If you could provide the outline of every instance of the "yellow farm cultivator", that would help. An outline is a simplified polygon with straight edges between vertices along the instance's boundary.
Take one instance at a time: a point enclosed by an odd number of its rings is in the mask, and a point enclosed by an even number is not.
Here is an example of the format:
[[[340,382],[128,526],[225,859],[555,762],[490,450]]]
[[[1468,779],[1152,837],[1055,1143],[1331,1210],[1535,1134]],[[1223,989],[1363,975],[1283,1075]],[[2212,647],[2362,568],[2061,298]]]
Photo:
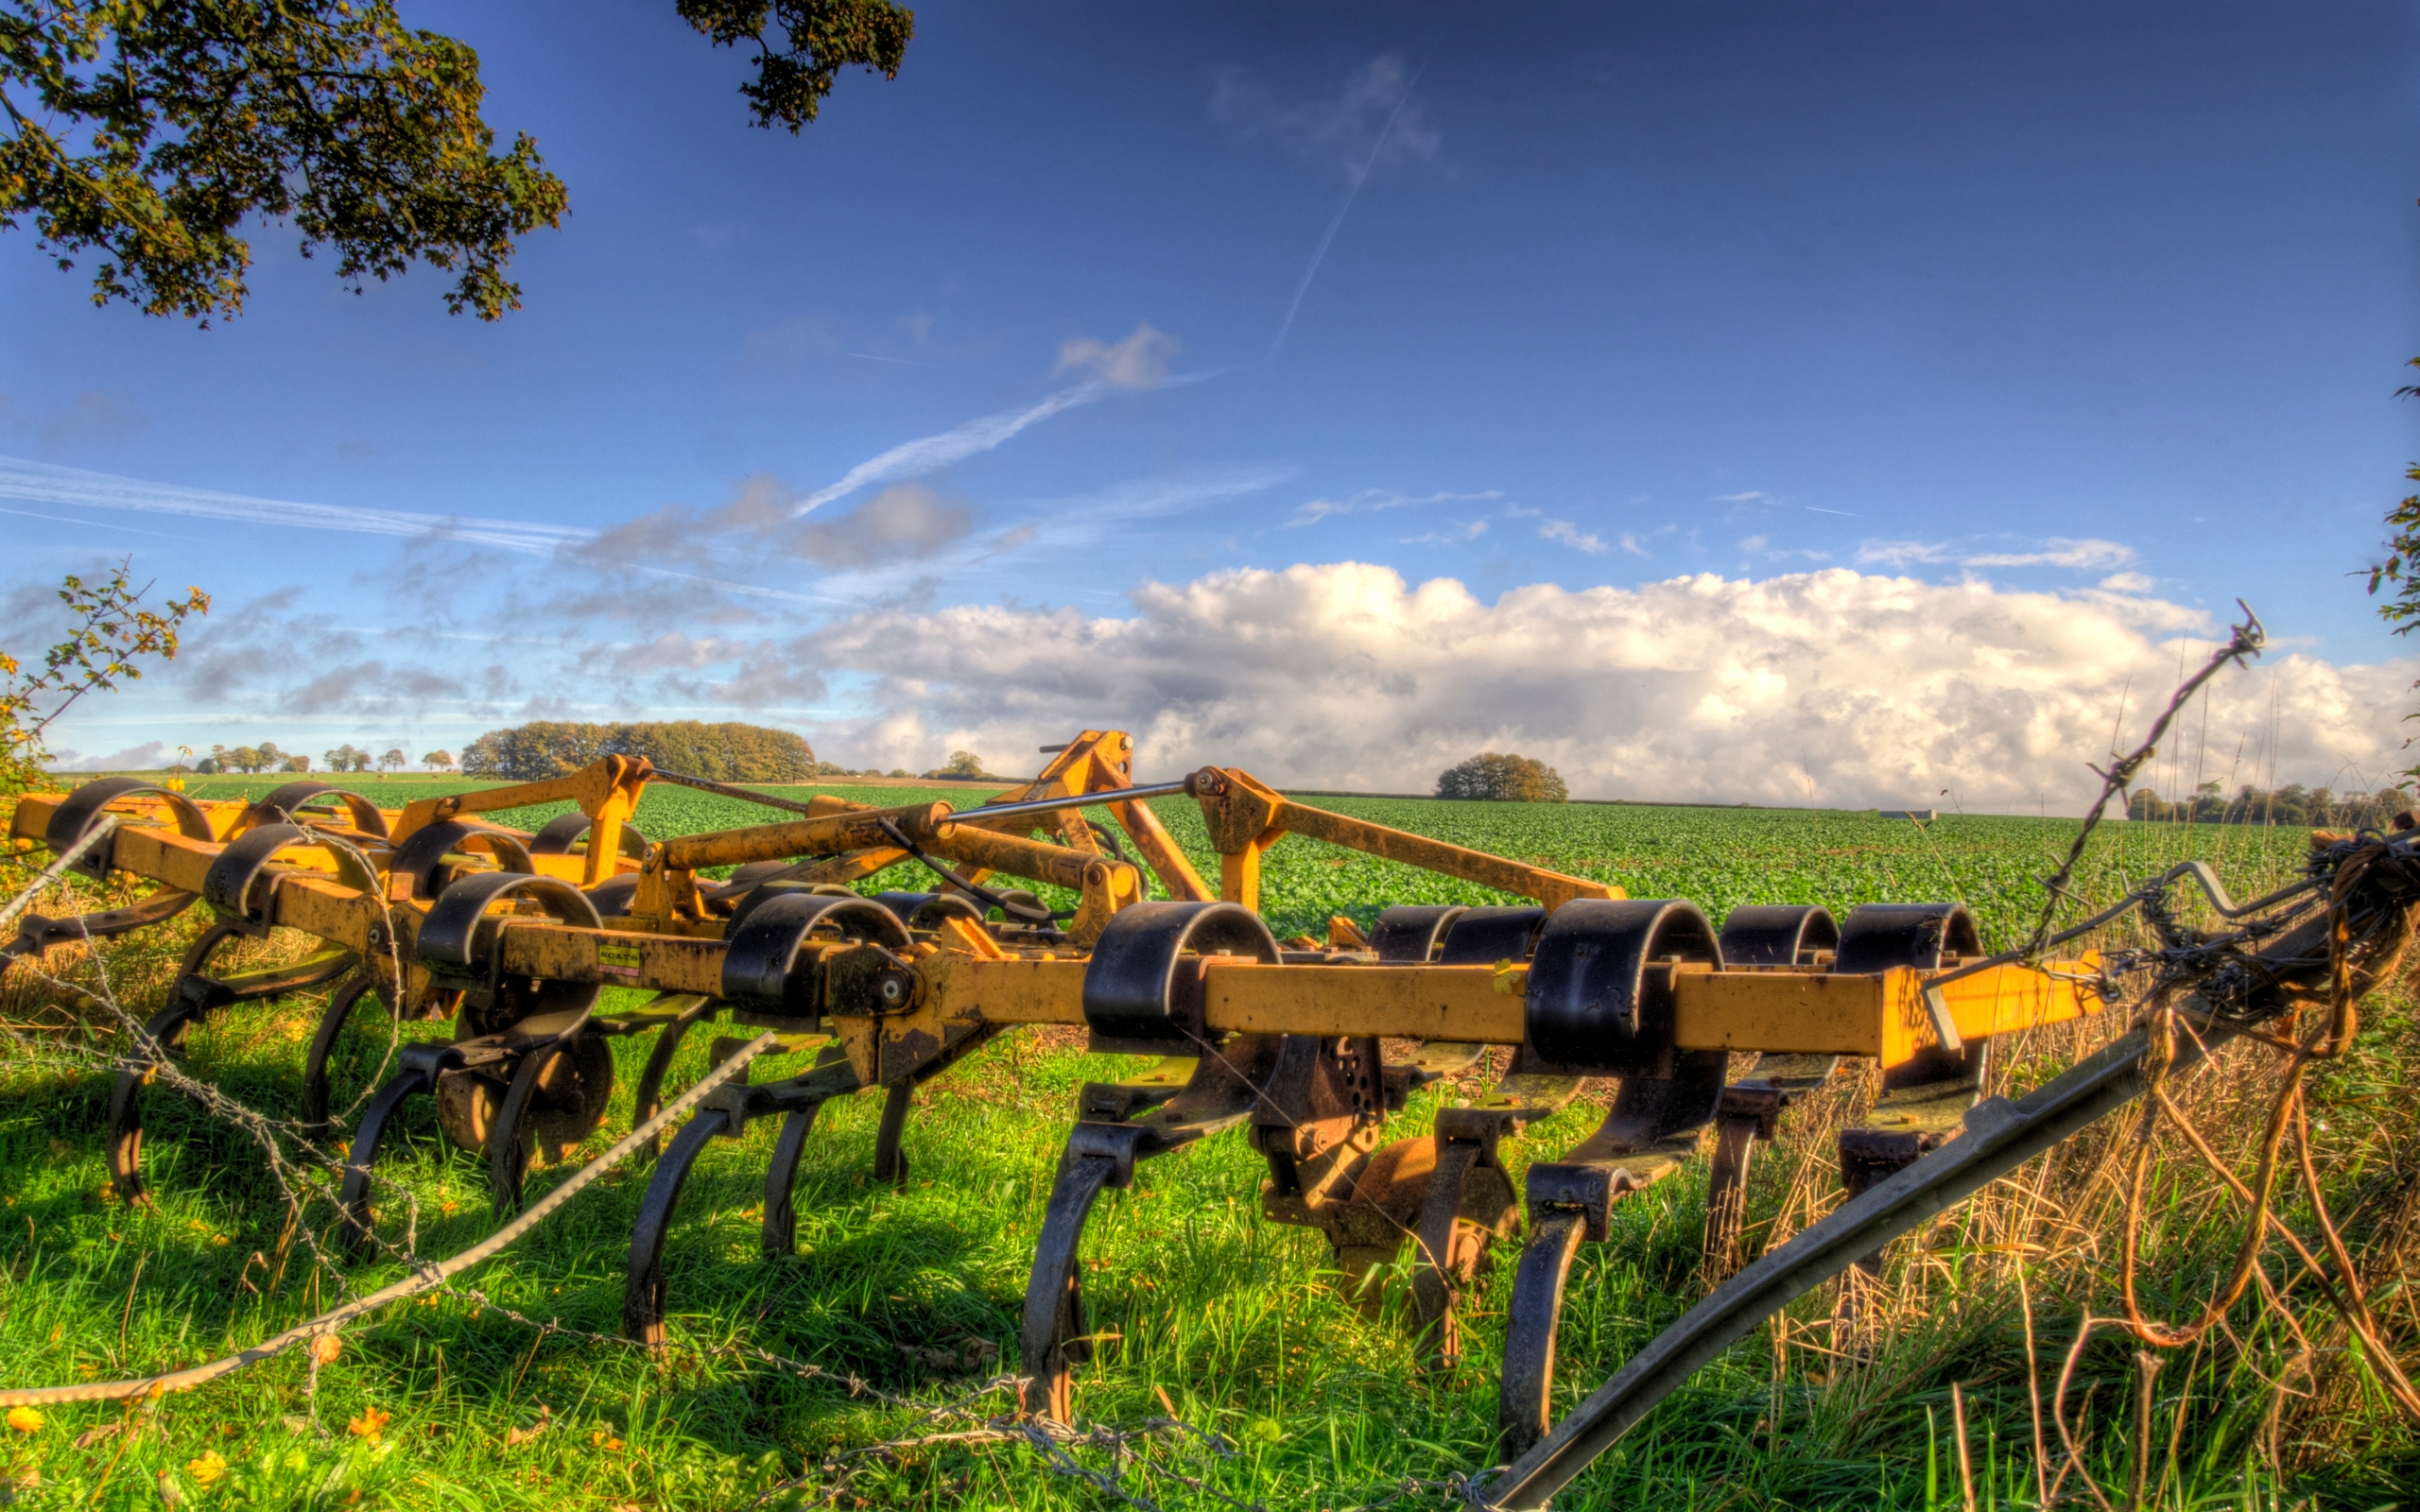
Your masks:
[[[876,1175],[899,1180],[913,1091],[995,1038],[1034,1023],[1086,1029],[1093,1050],[1142,1057],[1131,1075],[1080,1089],[1025,1296],[1021,1350],[1027,1409],[1063,1419],[1098,1331],[1084,1301],[1083,1229],[1100,1191],[1132,1183],[1136,1163],[1238,1129],[1264,1161],[1263,1214],[1322,1231],[1349,1285],[1410,1254],[1410,1314],[1431,1359],[1459,1355],[1463,1288],[1499,1250],[1516,1266],[1499,1395],[1508,1505],[1535,1505],[1669,1383],[1547,1437],[1558,1318],[1574,1260],[1625,1195],[1707,1161],[1706,1275],[1734,1310],[1660,1368],[1685,1372],[1799,1291],[1841,1272],[1844,1324],[1887,1239],[2005,1166],[2011,1129],[2048,1127],[1983,1092],[1995,1038],[2100,1011],[2122,974],[2203,952],[2211,1015],[2251,1020],[2325,977],[2414,896],[2407,846],[2370,836],[2319,855],[2300,885],[2238,911],[2207,874],[2181,869],[2134,894],[2168,951],[2031,963],[1984,955],[1973,921],[1957,903],[1734,908],[1720,930],[1690,902],[1629,900],[1616,888],[1299,804],[1232,768],[1137,786],[1127,736],[1092,730],[1058,749],[1037,778],[978,808],[784,800],[613,758],[558,781],[423,800],[392,813],[320,783],[296,783],[251,805],[199,803],[124,778],[21,802],[13,830],[92,877],[130,875],[157,889],[132,906],[76,919],[26,918],[0,963],[160,922],[199,902],[212,917],[112,1097],[112,1174],[138,1201],[146,1072],[205,1016],[307,985],[339,982],[302,1070],[305,1116],[348,1143],[341,1231],[358,1252],[377,1244],[375,1158],[400,1106],[428,1096],[451,1139],[485,1156],[498,1210],[517,1206],[533,1149],[577,1143],[608,1116],[614,1035],[656,1036],[634,1100],[641,1119],[660,1108],[675,1050],[698,1024],[723,1020],[753,1036],[715,1041],[715,1059],[752,1051],[788,1074],[717,1088],[657,1159],[630,1252],[624,1320],[634,1338],[665,1336],[666,1252],[684,1179],[709,1143],[778,1115],[762,1211],[765,1252],[792,1250],[794,1175],[819,1109],[837,1096],[881,1091]],[[1743,1199],[1752,1155],[1796,1102],[1848,1065],[1877,1063],[1882,1094],[1838,1147],[1848,1205],[1801,1240],[1740,1270]],[[1278,939],[1256,911],[1262,852],[1293,833],[1530,899],[1524,906],[1390,908],[1367,933],[1338,917],[1323,938]],[[389,1076],[347,1113],[331,1089],[331,1052],[350,1016],[372,1003],[403,1020],[454,1020],[451,1040],[403,1040]],[[648,782],[675,782],[786,812],[775,823],[649,843],[631,822]],[[1567,1150],[1532,1150],[1517,1190],[1505,1161],[1513,1141],[1599,1079],[1612,1092],[1601,1125]],[[213,975],[216,951],[276,927],[303,931],[322,948],[293,964]],[[1494,1086],[1415,1133],[1388,1127],[1419,1087],[1490,1068]],[[1197,802],[1220,865],[1215,886],[1193,868],[1147,800]],[[2242,926],[2221,942],[2173,921],[2167,887],[2192,874]],[[931,871],[933,891],[863,897],[846,885],[906,859]],[[579,811],[531,834],[477,816],[567,799]],[[608,986],[656,994],[632,1012],[597,1010]],[[1077,899],[1058,911],[1011,883],[1046,884]]]

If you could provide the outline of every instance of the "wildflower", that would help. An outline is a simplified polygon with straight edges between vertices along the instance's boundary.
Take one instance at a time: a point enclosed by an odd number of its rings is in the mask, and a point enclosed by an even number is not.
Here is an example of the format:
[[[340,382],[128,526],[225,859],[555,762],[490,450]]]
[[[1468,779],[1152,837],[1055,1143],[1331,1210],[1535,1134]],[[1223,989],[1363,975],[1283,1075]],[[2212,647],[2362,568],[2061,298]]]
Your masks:
[[[227,1461],[214,1449],[186,1463],[185,1471],[199,1486],[207,1486],[222,1476],[227,1469]]]
[[[337,1334],[332,1332],[320,1334],[314,1338],[310,1347],[313,1360],[320,1366],[332,1365],[338,1359],[342,1348],[341,1339]]]
[[[44,1424],[44,1417],[33,1407],[20,1405],[9,1409],[6,1418],[9,1428],[24,1434],[32,1434],[41,1430]]]
[[[391,1420],[391,1414],[373,1407],[368,1407],[361,1416],[348,1422],[348,1432],[374,1445],[381,1441],[384,1427]]]

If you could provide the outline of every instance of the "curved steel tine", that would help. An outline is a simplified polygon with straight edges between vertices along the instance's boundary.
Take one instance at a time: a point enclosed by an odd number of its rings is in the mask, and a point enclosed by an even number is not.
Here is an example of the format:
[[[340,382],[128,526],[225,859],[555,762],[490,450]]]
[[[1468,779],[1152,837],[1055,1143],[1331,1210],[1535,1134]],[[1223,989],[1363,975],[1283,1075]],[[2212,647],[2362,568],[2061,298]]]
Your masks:
[[[521,1056],[509,1087],[488,1125],[485,1152],[489,1166],[492,1207],[498,1217],[507,1217],[519,1210],[530,1155],[529,1143],[520,1134],[537,1091],[539,1081],[555,1057],[571,1048],[573,1037],[566,1037],[537,1047]]]
[[[1021,1346],[1020,1408],[1058,1422],[1072,1421],[1073,1367],[1088,1361],[1093,1354],[1081,1297],[1080,1247],[1082,1230],[1100,1191],[1116,1176],[1116,1162],[1104,1156],[1072,1156],[1063,1160],[1048,1203],[1024,1306]]]
[[[1711,1164],[1703,1247],[1702,1284],[1709,1291],[1738,1269],[1746,1212],[1746,1185],[1754,1149],[1760,1131],[1760,1121],[1753,1115],[1727,1114],[1719,1121],[1716,1145]]]
[[[908,1176],[908,1163],[901,1143],[913,1094],[912,1083],[903,1081],[888,1088],[877,1133],[873,1172],[875,1180],[904,1187]]]
[[[121,1199],[131,1205],[149,1201],[139,1171],[143,1133],[141,1101],[143,1090],[152,1076],[157,1064],[147,1060],[143,1065],[122,1068],[114,1077],[109,1108],[108,1157],[112,1181]],[[181,995],[153,1016],[143,1029],[142,1043],[157,1045],[164,1058],[182,1048],[185,1029],[197,1015],[196,1004]],[[142,1044],[137,1045],[137,1055],[143,1054]]]
[[[1499,1388],[1498,1435],[1501,1454],[1515,1458],[1545,1435],[1549,1426],[1557,1331],[1569,1273],[1585,1231],[1585,1215],[1571,1211],[1551,1211],[1540,1219],[1520,1259],[1512,1302]]]
[[[796,1210],[793,1192],[796,1172],[806,1140],[823,1103],[816,1101],[791,1110],[784,1120],[767,1172],[764,1190],[761,1253],[769,1260],[788,1258],[795,1250]]]
[[[653,1169],[633,1230],[627,1265],[623,1326],[625,1336],[649,1346],[664,1344],[666,1287],[663,1270],[664,1248],[674,1212],[690,1172],[707,1143],[729,1128],[732,1115],[720,1108],[702,1108],[680,1130]]]
[[[1451,1367],[1460,1358],[1459,1326],[1452,1311],[1461,1284],[1467,1277],[1456,1274],[1454,1242],[1468,1178],[1486,1152],[1478,1143],[1438,1137],[1436,1161],[1416,1227],[1412,1297],[1423,1358],[1433,1366]]]
[[[230,940],[242,936],[247,928],[239,922],[221,921],[207,928],[193,943],[180,961],[179,979],[200,974],[212,956]]]
[[[634,1124],[643,1124],[663,1109],[662,1087],[671,1062],[690,1029],[700,1020],[720,1005],[718,998],[705,997],[660,1030],[636,1085],[633,1117]],[[659,1153],[659,1142],[651,1139],[639,1150],[641,1163],[654,1160]]]
[[[376,979],[367,971],[357,971],[337,988],[322,1016],[307,1052],[302,1097],[302,1121],[321,1139],[333,1132],[328,1065],[337,1040],[362,996],[377,993],[383,1005],[386,994],[379,993]]]
[[[432,1086],[427,1073],[408,1068],[395,1076],[365,1108],[347,1157],[345,1174],[339,1195],[340,1243],[352,1259],[365,1259],[372,1247],[372,1215],[370,1203],[371,1173],[379,1143],[393,1115],[406,1098]]]

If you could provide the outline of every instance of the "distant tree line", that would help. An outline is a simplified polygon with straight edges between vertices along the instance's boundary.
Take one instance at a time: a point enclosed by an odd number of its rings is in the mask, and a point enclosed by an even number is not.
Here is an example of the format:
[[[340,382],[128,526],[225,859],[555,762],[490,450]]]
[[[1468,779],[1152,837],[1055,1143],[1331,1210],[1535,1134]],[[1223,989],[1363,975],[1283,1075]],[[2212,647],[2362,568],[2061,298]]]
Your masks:
[[[306,754],[284,752],[272,740],[254,746],[216,745],[189,769],[201,775],[276,773],[302,774],[314,770],[313,759]],[[323,753],[319,769],[334,774],[398,771],[411,764],[403,749],[391,747],[378,755],[347,743]],[[453,758],[441,749],[423,755],[422,764],[436,771],[450,768]],[[174,770],[186,770],[181,763]]]
[[[1440,774],[1435,796],[1445,799],[1561,803],[1568,801],[1567,786],[1554,769],[1538,761],[1514,754],[1484,753],[1474,756]]]
[[[2127,813],[2132,820],[2212,824],[2246,824],[2334,829],[2386,828],[2393,816],[2413,806],[2412,794],[2390,787],[2372,793],[2337,794],[2327,787],[2308,789],[2298,783],[2265,791],[2245,783],[2232,798],[2225,795],[2219,782],[2202,783],[2189,799],[2168,800],[2150,788],[2135,790],[2130,797]]]
[[[861,770],[849,768],[828,761],[818,761],[814,775],[821,777],[886,777],[902,779],[910,778],[915,775],[905,768],[892,768],[887,772],[880,768],[870,766]]]
[[[609,754],[643,757],[663,769],[725,782],[794,782],[816,774],[818,764],[805,739],[793,732],[746,724],[690,721],[606,724],[542,721],[482,734],[466,747],[458,762],[463,775],[537,782],[580,768]]]

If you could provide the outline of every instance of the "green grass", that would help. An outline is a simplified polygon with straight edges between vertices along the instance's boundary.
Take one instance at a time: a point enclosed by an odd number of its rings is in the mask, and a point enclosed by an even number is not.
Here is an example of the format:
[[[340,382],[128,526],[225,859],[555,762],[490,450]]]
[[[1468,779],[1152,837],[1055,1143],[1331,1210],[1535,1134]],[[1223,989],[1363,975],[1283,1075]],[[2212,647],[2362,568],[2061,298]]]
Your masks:
[[[1025,1036],[1000,1041],[926,1090],[908,1131],[911,1179],[896,1191],[870,1180],[876,1099],[827,1107],[799,1173],[799,1255],[760,1261],[754,1222],[772,1125],[711,1147],[692,1177],[670,1248],[676,1352],[664,1364],[617,1344],[531,1329],[458,1295],[403,1306],[355,1327],[316,1383],[299,1352],[154,1408],[66,1407],[32,1435],[0,1431],[8,1485],[36,1504],[153,1506],[165,1491],[197,1505],[735,1509],[829,1453],[929,1430],[917,1414],[717,1350],[729,1344],[803,1360],[925,1402],[944,1402],[1013,1359],[1021,1291],[1077,1086],[1122,1066]],[[1107,1194],[1088,1232],[1088,1302],[1122,1342],[1080,1376],[1081,1416],[1131,1426],[1166,1412],[1221,1435],[1223,1448],[1164,1446],[1152,1460],[1200,1484],[1130,1467],[1127,1488],[1165,1507],[1448,1505],[1436,1492],[1397,1493],[1486,1463],[1511,1265],[1499,1264],[1471,1297],[1470,1358],[1451,1376],[1424,1375],[1399,1318],[1367,1318],[1323,1279],[1321,1236],[1257,1217],[1258,1161],[1234,1134],[1140,1168],[1133,1190]],[[1848,1366],[1823,1352],[1823,1295],[1704,1371],[1557,1504],[1568,1507],[1958,1507],[1949,1386],[1962,1388],[1980,1506],[2037,1504],[2018,1273],[2029,1278],[2046,1394],[2084,1305],[2115,1311],[2103,1133],[2074,1144],[1898,1247],[1901,1327],[1873,1362]],[[151,1098],[147,1164],[157,1203],[132,1211],[109,1198],[99,1135],[109,1079],[20,1054],[0,1072],[0,1381],[18,1385],[124,1377],[212,1358],[310,1315],[335,1295],[298,1252],[280,1269],[276,1193],[250,1143],[173,1096]],[[1925,832],[1855,814],[1320,800],[1344,811],[1722,910],[1740,902],[1963,897],[1997,939],[2030,920],[2028,889],[2074,833],[2058,820],[1949,818]],[[2152,1483],[2169,1507],[2382,1507],[2420,1478],[2420,1451],[2339,1356],[2323,1355],[2319,1390],[2267,1418],[2294,1343],[2244,1308],[2230,1340],[2177,1355],[2157,1382]],[[1595,1383],[1694,1300],[1703,1177],[1683,1177],[1620,1203],[1611,1242],[1582,1248],[1561,1336],[1566,1402]],[[2359,1055],[2331,1070],[2317,1099],[2334,1207],[2357,1247],[2379,1242],[2417,1184],[2415,1124],[2399,1082],[2420,1036],[2399,999],[2374,1005]],[[647,1172],[620,1170],[466,1283],[529,1317],[606,1335],[618,1327],[624,1250]],[[842,1505],[1090,1507],[1119,1503],[1011,1444],[922,1448],[856,1480]],[[1495,902],[1492,894],[1295,838],[1270,852],[1265,910],[1282,934],[1402,902]],[[232,1010],[194,1035],[187,1065],[251,1108],[290,1118],[316,995]],[[422,1253],[448,1255],[489,1230],[483,1165],[444,1142],[423,1101],[385,1173],[416,1195]],[[2119,825],[2097,847],[2087,882],[2099,892],[2188,852],[2216,857],[2241,893],[2273,880],[2299,850],[2299,834]],[[2180,1167],[2153,1192],[2152,1303],[2187,1313],[2221,1265],[2235,1232]],[[1862,1091],[1846,1077],[1755,1168],[1750,1219],[1772,1237],[1833,1201],[1829,1140]],[[2134,1456],[2132,1351],[2104,1332],[2079,1365],[2086,1463],[2119,1498]],[[659,787],[638,816],[650,834],[765,818],[745,804]],[[137,1012],[164,990],[177,930],[112,958]],[[1512,1151],[1515,1167],[1577,1142],[1602,1111],[1591,1103],[1564,1112]],[[12,975],[0,1013],[67,1040],[75,1032]],[[2029,1084],[2065,1065],[2080,1040],[2050,1036],[2010,1057]],[[628,1125],[628,1095],[648,1044],[615,1040],[621,1100],[589,1154]],[[1176,801],[1159,812],[1205,869],[1211,862],[1197,813]],[[2215,1131],[2245,1082],[2235,1060],[2209,1083]],[[1417,1136],[1446,1088],[1418,1098],[1393,1129]],[[2412,1299],[2389,1286],[2379,1304],[2411,1339]],[[704,1027],[675,1066],[676,1087],[703,1072]],[[443,789],[410,780],[360,785],[382,799]],[[389,1263],[347,1278],[363,1289],[401,1274]],[[913,802],[917,790],[873,787],[849,796]],[[347,1427],[389,1413],[375,1444]]]

